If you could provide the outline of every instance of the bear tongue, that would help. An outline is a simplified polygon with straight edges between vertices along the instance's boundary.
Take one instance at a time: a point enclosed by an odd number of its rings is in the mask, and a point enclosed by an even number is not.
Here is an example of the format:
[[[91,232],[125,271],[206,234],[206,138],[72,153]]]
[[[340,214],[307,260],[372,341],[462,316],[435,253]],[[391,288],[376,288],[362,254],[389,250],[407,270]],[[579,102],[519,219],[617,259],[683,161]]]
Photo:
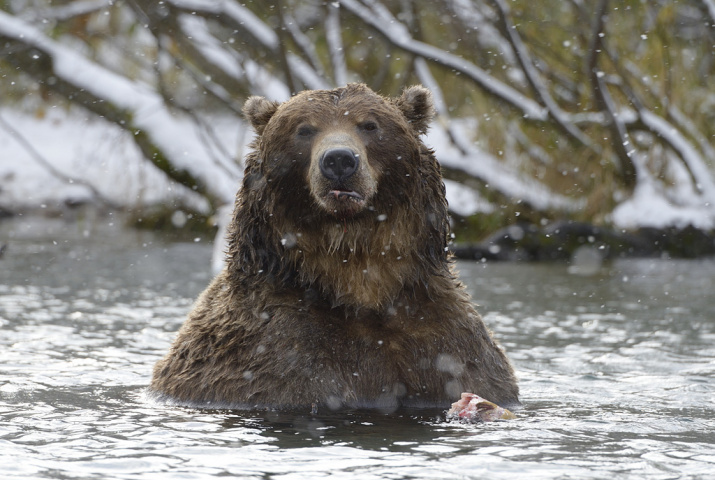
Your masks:
[[[333,196],[337,200],[341,201],[350,200],[362,201],[364,200],[363,196],[354,191],[339,190],[335,189],[336,190],[330,190],[328,193],[329,196]]]

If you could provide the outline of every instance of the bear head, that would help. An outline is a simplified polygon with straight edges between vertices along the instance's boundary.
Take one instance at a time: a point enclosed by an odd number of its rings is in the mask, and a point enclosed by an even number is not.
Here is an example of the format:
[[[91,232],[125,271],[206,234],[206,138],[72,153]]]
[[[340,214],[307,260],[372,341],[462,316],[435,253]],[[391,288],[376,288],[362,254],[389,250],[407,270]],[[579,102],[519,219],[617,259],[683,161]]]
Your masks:
[[[419,86],[410,87],[395,101],[386,101],[363,84],[349,84],[345,88],[320,91],[306,91],[281,104],[256,96],[249,98],[243,107],[244,114],[260,137],[258,145],[263,162],[262,169],[266,179],[288,187],[279,190],[295,201],[296,191],[290,187],[297,175],[304,179],[315,205],[326,213],[338,218],[352,217],[368,209],[382,179],[394,188],[400,188],[398,177],[410,174],[409,170],[418,167],[418,163],[407,159],[419,157],[419,143],[414,137],[425,132],[434,112],[429,91]]]
[[[408,87],[398,98],[381,97],[363,84],[349,84],[338,89],[303,91],[282,104],[259,97],[249,97],[242,111],[258,135],[247,158],[243,187],[239,193],[230,236],[229,267],[246,274],[250,271],[295,278],[307,284],[319,284],[336,299],[351,297],[355,303],[379,304],[406,282],[425,276],[415,263],[425,263],[439,269],[445,268],[448,230],[446,201],[439,167],[432,152],[420,140],[435,112],[429,90],[419,86]],[[360,278],[351,284],[337,285],[347,276]],[[367,288],[384,290],[384,295],[374,292],[356,293]]]

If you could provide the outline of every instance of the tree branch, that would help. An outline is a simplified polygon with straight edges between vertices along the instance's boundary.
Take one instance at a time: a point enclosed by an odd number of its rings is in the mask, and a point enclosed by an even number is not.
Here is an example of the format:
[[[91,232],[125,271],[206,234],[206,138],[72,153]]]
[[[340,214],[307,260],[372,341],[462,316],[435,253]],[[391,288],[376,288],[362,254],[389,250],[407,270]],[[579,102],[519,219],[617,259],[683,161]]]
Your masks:
[[[715,26],[715,0],[701,0],[704,4],[706,8],[709,17],[709,21],[711,25],[711,27]]]
[[[112,6],[112,0],[83,0],[79,1],[74,1],[65,5],[47,7],[35,9],[27,9],[25,13],[21,15],[23,19],[31,22],[40,21],[48,21],[52,20],[59,21],[65,21],[77,17],[90,14],[108,7]]]
[[[136,143],[146,158],[170,178],[206,197],[213,206],[230,201],[230,195],[218,193],[205,177],[206,173],[189,161],[181,167],[154,138],[152,129],[157,119],[163,117],[170,123],[173,119],[171,113],[167,111],[160,96],[143,84],[139,84],[111,72],[92,62],[50,39],[33,27],[0,11],[0,39],[12,47],[13,52],[4,58],[7,62],[28,74],[46,87],[131,132]],[[162,128],[169,127],[165,123]]]
[[[340,22],[339,4],[333,4],[329,2],[324,7],[327,11],[325,19],[325,25],[326,39],[330,56],[335,86],[341,86],[347,84],[347,74]]]
[[[342,6],[374,29],[387,40],[401,49],[421,57],[436,64],[463,74],[497,99],[521,112],[525,119],[544,121],[548,119],[548,111],[537,103],[516,90],[493,77],[469,61],[431,45],[415,40],[403,24],[393,17],[388,20],[384,16],[390,14],[383,9],[378,9],[378,5],[370,2],[373,8],[369,8],[355,0],[340,0]]]
[[[64,183],[80,185],[88,189],[94,197],[98,201],[105,206],[116,210],[120,209],[120,206],[108,199],[88,181],[67,175],[57,169],[35,149],[33,145],[19,132],[14,128],[0,115],[0,127],[4,128],[30,155],[34,160],[47,170],[54,176]]]
[[[498,14],[498,20],[503,34],[507,39],[528,82],[540,103],[545,106],[550,116],[563,132],[588,148],[596,151],[600,150],[582,131],[568,120],[564,113],[551,96],[547,88],[541,80],[539,74],[534,67],[528,51],[510,17],[510,11],[508,5],[502,0],[490,0]]]
[[[311,39],[300,30],[294,17],[287,13],[283,13],[284,17],[284,25],[290,34],[294,43],[308,61],[310,66],[315,70],[316,74],[324,77],[325,75],[323,65]]]
[[[635,187],[637,180],[637,167],[630,157],[634,149],[624,123],[619,117],[616,106],[603,80],[604,73],[598,68],[599,55],[603,48],[603,41],[605,22],[607,14],[608,0],[600,0],[597,7],[591,33],[591,46],[588,58],[588,70],[594,95],[598,108],[606,114],[610,131],[614,139],[611,143],[619,160],[620,172],[626,187],[630,189]]]

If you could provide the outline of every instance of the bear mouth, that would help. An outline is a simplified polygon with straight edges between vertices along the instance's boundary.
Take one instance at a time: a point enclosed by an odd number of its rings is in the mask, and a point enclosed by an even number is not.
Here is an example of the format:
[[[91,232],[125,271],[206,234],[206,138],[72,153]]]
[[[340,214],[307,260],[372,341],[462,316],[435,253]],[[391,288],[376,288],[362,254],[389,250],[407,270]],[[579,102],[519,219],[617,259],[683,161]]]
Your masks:
[[[324,198],[324,208],[334,215],[341,218],[346,218],[354,216],[363,210],[367,204],[365,197],[361,194],[353,190],[334,188],[328,191]]]
[[[335,201],[342,202],[350,201],[351,202],[355,202],[363,205],[365,201],[364,197],[355,191],[349,190],[345,190],[333,189],[328,192],[327,196],[331,199]]]

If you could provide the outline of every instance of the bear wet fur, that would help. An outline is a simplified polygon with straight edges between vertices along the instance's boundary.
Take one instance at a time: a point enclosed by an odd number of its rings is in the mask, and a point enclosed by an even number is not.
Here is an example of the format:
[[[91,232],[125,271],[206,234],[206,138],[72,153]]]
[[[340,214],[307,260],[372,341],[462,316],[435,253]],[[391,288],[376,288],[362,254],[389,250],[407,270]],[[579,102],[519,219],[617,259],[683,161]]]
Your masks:
[[[448,253],[448,212],[440,168],[432,152],[420,139],[434,113],[430,93],[421,86],[408,87],[399,98],[384,98],[360,83],[333,90],[303,91],[282,104],[251,96],[243,110],[256,133],[229,229],[226,267],[200,296],[166,356],[155,365],[151,388],[158,396],[185,404],[232,408],[325,406],[331,408],[447,407],[467,390],[503,406],[518,404],[518,386],[508,359],[496,344],[454,273]]]

